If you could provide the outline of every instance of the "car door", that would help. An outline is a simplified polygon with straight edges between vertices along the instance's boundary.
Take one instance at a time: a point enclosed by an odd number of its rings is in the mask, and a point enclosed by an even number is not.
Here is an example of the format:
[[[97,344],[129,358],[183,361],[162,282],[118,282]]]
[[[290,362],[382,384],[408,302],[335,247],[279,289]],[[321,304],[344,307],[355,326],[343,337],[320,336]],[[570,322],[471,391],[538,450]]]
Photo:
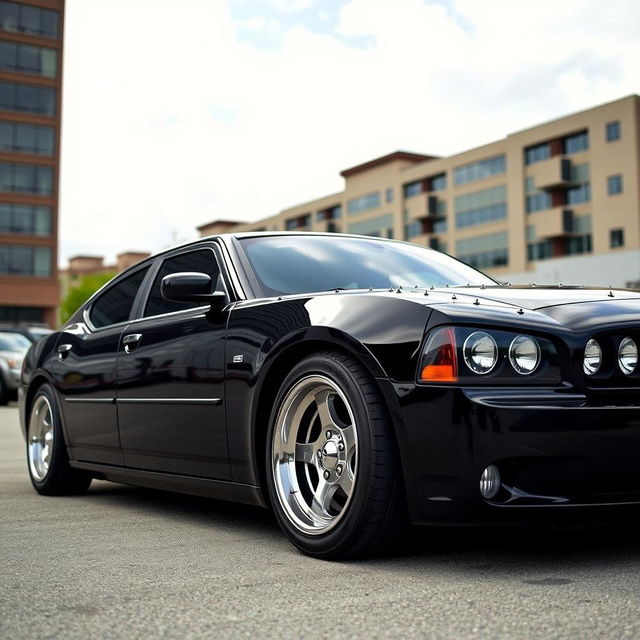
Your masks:
[[[61,402],[67,442],[73,459],[99,463],[121,465],[123,461],[119,439],[115,401],[117,380],[117,357],[121,334],[129,321],[137,295],[149,270],[148,264],[116,280],[97,296],[84,312],[80,321],[69,326],[63,331],[58,342],[58,359],[53,366],[52,370]]]
[[[227,447],[224,398],[225,335],[228,310],[212,312],[200,303],[186,303],[169,301],[163,298],[160,291],[161,279],[168,274],[182,272],[201,272],[210,275],[217,291],[225,288],[216,245],[208,244],[171,253],[157,264],[148,296],[138,313],[138,318],[128,326],[123,335],[118,357],[118,382],[117,405],[120,439],[126,465],[140,469],[219,479],[231,478]]]

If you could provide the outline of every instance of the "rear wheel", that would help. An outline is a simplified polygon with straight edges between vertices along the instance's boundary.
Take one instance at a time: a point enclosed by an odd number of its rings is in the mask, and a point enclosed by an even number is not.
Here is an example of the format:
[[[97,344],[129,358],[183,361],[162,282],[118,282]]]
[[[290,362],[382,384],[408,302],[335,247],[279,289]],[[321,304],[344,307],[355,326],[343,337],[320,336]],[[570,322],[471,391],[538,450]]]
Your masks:
[[[34,489],[44,495],[64,495],[81,493],[87,490],[91,482],[91,476],[86,472],[74,469],[70,466],[62,432],[60,417],[55,397],[49,384],[44,384],[38,390],[30,408],[27,435],[27,456],[29,473]]]
[[[344,354],[327,352],[317,354],[298,364],[286,378],[277,397],[271,419],[267,451],[268,485],[276,516],[282,528],[296,546],[309,555],[326,558],[343,558],[374,553],[387,546],[405,523],[404,499],[396,444],[382,399],[372,379],[359,363]]]

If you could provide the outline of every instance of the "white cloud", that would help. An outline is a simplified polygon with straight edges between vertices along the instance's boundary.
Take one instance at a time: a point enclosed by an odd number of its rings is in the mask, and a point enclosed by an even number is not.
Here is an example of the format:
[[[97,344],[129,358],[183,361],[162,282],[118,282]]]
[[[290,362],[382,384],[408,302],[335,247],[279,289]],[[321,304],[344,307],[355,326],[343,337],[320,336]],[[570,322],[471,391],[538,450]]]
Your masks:
[[[456,0],[450,9],[416,0],[352,0],[339,11],[338,37],[317,34],[302,25],[284,29],[267,15],[252,18],[254,30],[271,29],[281,45],[268,51],[240,39],[226,3],[218,0],[135,0],[67,0],[61,215],[61,253],[64,258],[78,252],[114,254],[125,249],[158,250],[180,239],[195,237],[195,226],[217,217],[250,220],[276,213],[280,209],[341,188],[340,169],[399,148],[447,155],[503,136],[512,131],[639,90],[639,2],[622,0],[611,3],[572,0],[552,1]],[[348,37],[373,36],[371,47],[348,47]]]

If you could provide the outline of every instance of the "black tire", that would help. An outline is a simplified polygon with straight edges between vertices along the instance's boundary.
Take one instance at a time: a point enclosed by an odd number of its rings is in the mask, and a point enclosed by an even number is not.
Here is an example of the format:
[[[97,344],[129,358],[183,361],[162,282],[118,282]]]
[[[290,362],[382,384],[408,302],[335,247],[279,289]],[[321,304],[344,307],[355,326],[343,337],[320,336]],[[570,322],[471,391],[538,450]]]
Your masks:
[[[356,360],[342,353],[326,351],[315,354],[296,365],[283,382],[276,398],[270,419],[266,450],[266,471],[269,494],[278,523],[295,546],[307,555],[325,559],[344,559],[378,554],[391,544],[406,527],[408,521],[399,455],[392,425],[384,401],[372,377]],[[357,459],[350,496],[336,524],[326,532],[309,535],[298,526],[279,498],[274,459],[278,455],[273,453],[275,427],[283,403],[307,380],[313,380],[313,376],[321,376],[336,385],[347,399],[357,426]],[[318,458],[322,461],[322,453],[316,451]]]
[[[9,396],[9,392],[7,386],[4,381],[0,373],[0,406],[4,406],[8,404],[10,399]]]
[[[62,429],[59,407],[54,393],[50,385],[44,384],[37,390],[29,408],[27,422],[27,466],[32,483],[37,492],[43,495],[56,496],[79,494],[84,493],[88,488],[92,479],[91,475],[84,471],[75,469],[70,466]],[[48,456],[48,467],[45,471],[41,469],[41,478],[37,477],[37,470],[32,462],[30,448],[33,436],[37,432],[36,419],[32,421],[34,410],[40,407],[44,407],[44,411],[50,409],[53,437],[51,443],[51,450]]]

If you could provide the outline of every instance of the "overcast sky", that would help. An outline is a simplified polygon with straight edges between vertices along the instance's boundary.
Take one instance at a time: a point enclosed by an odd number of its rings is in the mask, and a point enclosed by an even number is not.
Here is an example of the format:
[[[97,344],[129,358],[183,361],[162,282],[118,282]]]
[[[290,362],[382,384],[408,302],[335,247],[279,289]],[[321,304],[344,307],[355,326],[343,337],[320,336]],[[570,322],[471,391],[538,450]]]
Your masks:
[[[78,253],[102,254],[109,258],[126,249],[156,251],[196,236],[195,226],[219,217],[253,221],[304,201],[343,189],[339,170],[398,149],[446,156],[505,136],[509,132],[640,91],[640,4],[639,0],[163,0],[67,0],[65,38],[63,128],[61,188],[61,262]]]

